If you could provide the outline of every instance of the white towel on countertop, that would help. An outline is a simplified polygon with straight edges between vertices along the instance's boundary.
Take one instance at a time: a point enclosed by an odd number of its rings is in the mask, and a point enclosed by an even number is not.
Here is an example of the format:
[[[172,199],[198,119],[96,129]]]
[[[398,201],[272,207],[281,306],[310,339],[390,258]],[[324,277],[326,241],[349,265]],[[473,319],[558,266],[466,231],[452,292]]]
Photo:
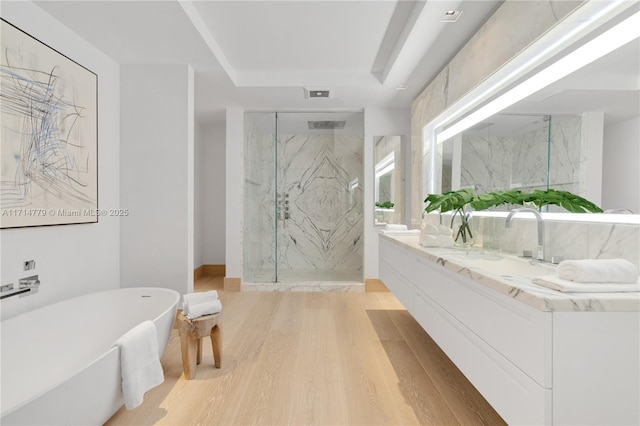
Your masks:
[[[405,231],[408,229],[406,225],[402,224],[386,224],[384,230],[389,231]]]
[[[636,283],[639,275],[638,270],[634,264],[625,259],[586,259],[584,260],[566,260],[561,262],[558,266],[557,273],[560,278],[570,281],[588,283]]]
[[[407,230],[386,230],[384,229],[379,232],[381,233],[389,235],[418,235],[420,234],[420,230],[415,229]]]
[[[421,234],[419,242],[421,246],[428,247],[443,247],[448,248],[453,247],[454,243],[453,237],[444,235],[439,235]]]
[[[144,395],[147,391],[163,382],[164,376],[159,357],[158,339],[155,324],[151,321],[144,321],[129,331],[115,342],[113,346],[118,346],[120,350],[121,366],[122,387],[126,409],[130,410],[142,404]]]
[[[210,291],[202,292],[188,293],[183,295],[183,302],[182,307],[184,311],[185,305],[192,304],[201,303],[201,302],[217,300],[218,298],[218,294],[216,290],[212,290]]]
[[[440,236],[451,236],[452,232],[451,228],[443,225],[426,224],[423,230],[423,234],[429,235]]]
[[[640,292],[640,279],[633,283],[622,284],[618,283],[609,283],[595,282],[591,283],[583,282],[577,282],[566,280],[554,275],[547,276],[537,277],[532,279],[532,283],[562,292],[569,293],[593,293],[626,292]]]
[[[206,315],[216,314],[222,311],[221,301],[218,299],[214,300],[210,300],[199,303],[194,304],[190,304],[186,307],[187,309],[183,310],[183,315],[190,319],[194,319]]]

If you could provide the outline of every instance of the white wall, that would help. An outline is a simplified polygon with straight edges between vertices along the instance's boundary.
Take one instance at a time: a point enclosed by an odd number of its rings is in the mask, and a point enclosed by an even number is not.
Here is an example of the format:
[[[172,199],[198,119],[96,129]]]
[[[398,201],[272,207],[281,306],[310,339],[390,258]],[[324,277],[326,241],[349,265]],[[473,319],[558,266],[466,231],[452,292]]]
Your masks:
[[[194,248],[194,166],[193,69],[187,65],[122,65],[121,70],[121,207],[129,209],[130,213],[121,223],[121,279],[123,287],[140,286],[155,286],[171,288],[181,293],[193,292]]]
[[[396,135],[407,136],[403,140],[405,151],[409,155],[411,150],[408,138],[411,134],[411,112],[409,108],[401,109],[365,108],[364,125],[365,142],[364,153],[364,178],[365,182],[364,205],[365,248],[364,271],[364,278],[378,278],[378,233],[381,228],[374,225],[374,171],[375,165],[373,136]],[[412,176],[410,168],[411,163],[407,154],[405,161],[405,171],[408,182]],[[409,206],[405,206],[408,218],[411,210]],[[408,190],[406,199],[410,199],[410,188]]]
[[[119,287],[119,237],[120,219],[116,217],[100,217],[97,224],[70,225],[0,230],[1,281],[3,285],[13,283],[17,288],[18,280],[34,273],[40,276],[41,284],[38,293],[22,297],[17,296],[1,300],[1,316],[3,320],[27,311],[62,300],[80,295]],[[98,77],[98,180],[99,208],[119,208],[119,158],[120,142],[119,87],[120,77],[118,64],[92,46],[31,2],[2,2],[2,17],[28,33],[96,73]],[[36,269],[32,271],[22,271],[23,260],[36,260]]]
[[[225,153],[226,163],[225,179],[226,184],[225,203],[226,215],[225,250],[226,276],[232,278],[241,278],[243,267],[242,239],[243,219],[243,189],[244,181],[243,158],[244,132],[244,109],[237,107],[228,107],[226,113],[226,149]]]
[[[195,133],[194,146],[194,234],[194,267],[197,268],[204,264],[203,260],[204,240],[204,176],[203,168],[204,161],[204,131],[201,125],[195,123],[194,129]]]
[[[219,125],[208,125],[203,127],[203,168],[201,176],[203,180],[202,186],[203,194],[203,258],[203,264],[218,265],[225,264],[225,243],[226,239],[225,232],[226,226],[225,222],[226,172],[226,150],[225,146],[226,136],[226,129],[225,124]]]
[[[602,176],[602,209],[630,209],[636,214],[640,214],[640,117],[604,127],[603,171]]]

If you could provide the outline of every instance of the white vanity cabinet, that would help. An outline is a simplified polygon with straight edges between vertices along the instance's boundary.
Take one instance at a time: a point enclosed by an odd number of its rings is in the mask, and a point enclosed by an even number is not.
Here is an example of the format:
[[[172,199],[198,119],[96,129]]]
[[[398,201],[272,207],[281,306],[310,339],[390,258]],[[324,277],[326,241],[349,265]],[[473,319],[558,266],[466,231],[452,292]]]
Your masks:
[[[510,424],[640,424],[640,316],[638,312],[559,312],[532,307],[474,279],[466,268],[447,269],[445,259],[424,255],[415,247],[405,247],[388,237],[381,237],[379,247],[379,276],[411,314],[504,419]]]

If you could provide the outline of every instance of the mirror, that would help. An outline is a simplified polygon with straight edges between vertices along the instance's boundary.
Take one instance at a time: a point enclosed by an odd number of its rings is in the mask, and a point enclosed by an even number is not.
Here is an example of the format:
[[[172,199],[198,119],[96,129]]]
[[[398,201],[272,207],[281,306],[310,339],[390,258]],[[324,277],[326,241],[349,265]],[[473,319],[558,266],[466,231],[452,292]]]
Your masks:
[[[374,184],[375,213],[374,220],[374,225],[403,224],[405,220],[404,214],[405,194],[405,181],[404,150],[401,136],[374,136],[374,153],[375,157]]]
[[[439,160],[440,176],[434,176],[442,191],[473,187],[478,193],[519,188],[526,190],[551,188],[567,190],[586,197],[604,209],[640,213],[640,72],[640,40],[635,38],[592,62],[479,122],[440,144],[433,154]]]

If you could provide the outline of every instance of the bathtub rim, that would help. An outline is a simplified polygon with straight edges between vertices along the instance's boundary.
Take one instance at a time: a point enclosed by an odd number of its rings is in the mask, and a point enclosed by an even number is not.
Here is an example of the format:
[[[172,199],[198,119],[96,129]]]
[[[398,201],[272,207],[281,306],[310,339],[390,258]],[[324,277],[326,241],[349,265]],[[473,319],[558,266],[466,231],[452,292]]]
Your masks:
[[[62,385],[101,361],[108,356],[114,351],[119,351],[119,347],[113,346],[89,363],[77,369],[75,373],[44,388],[39,392],[13,406],[6,410],[0,407],[0,425],[5,417],[10,415]],[[127,287],[125,288],[119,288],[90,293],[59,301],[36,309],[55,306],[59,304],[68,303],[74,300],[89,296],[98,295],[104,293],[110,293],[124,291],[144,290],[151,291],[162,291],[174,295],[174,300],[172,304],[153,319],[149,319],[156,325],[160,319],[170,314],[175,318],[175,313],[181,296],[176,290],[159,287]],[[22,313],[5,321],[17,319],[34,311],[35,310]],[[162,349],[161,358],[166,349],[166,345]]]

